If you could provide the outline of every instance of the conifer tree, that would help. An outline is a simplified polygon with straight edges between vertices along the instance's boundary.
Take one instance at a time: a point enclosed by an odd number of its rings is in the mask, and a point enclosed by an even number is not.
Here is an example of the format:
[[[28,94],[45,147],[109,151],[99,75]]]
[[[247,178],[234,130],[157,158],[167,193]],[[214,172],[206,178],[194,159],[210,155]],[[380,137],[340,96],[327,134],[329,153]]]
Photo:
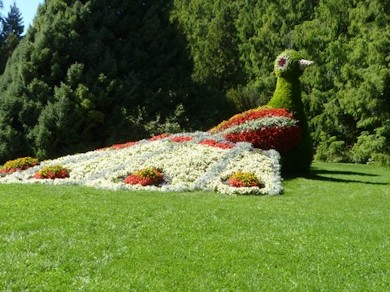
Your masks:
[[[15,51],[0,81],[0,161],[29,154],[44,158],[102,147],[111,143],[140,139],[167,129],[179,129],[185,124],[189,107],[195,116],[198,103],[191,100],[191,65],[182,35],[178,32],[176,25],[169,21],[170,1],[149,2],[120,0],[107,2],[103,0],[80,1],[50,0],[40,6],[34,23]]]
[[[18,44],[22,37],[23,32],[24,28],[22,16],[18,7],[14,2],[10,7],[10,9],[6,17],[1,19],[1,25],[2,29],[0,33],[0,70],[1,74],[4,71],[5,65],[7,61],[11,54]],[[2,6],[2,1],[0,4],[0,9]]]

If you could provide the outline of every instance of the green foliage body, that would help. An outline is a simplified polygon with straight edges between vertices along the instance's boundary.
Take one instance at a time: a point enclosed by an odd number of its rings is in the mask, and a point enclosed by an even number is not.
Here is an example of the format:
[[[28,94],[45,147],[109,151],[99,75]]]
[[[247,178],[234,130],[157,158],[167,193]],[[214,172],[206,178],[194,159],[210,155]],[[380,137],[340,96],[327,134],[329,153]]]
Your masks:
[[[275,73],[277,77],[276,89],[273,96],[267,105],[274,108],[285,108],[297,119],[302,130],[302,138],[299,144],[289,153],[282,156],[282,168],[283,172],[295,175],[308,172],[313,158],[313,147],[303,103],[301,99],[301,85],[299,79],[304,69],[299,68],[299,63],[302,59],[300,54],[298,52],[291,50],[283,51],[276,59],[275,64]],[[280,58],[287,58],[288,62],[285,68],[280,68],[278,65]]]

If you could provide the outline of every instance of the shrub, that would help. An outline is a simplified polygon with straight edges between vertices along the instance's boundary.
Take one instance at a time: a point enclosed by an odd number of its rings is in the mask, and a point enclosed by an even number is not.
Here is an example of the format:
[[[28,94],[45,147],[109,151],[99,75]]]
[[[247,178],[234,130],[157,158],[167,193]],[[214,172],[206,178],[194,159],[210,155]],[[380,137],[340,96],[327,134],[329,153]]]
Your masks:
[[[61,165],[53,165],[51,166],[46,166],[36,173],[35,173],[33,177],[37,179],[58,179],[65,178],[69,177],[69,170]]]
[[[123,181],[127,184],[136,185],[134,184],[139,184],[143,186],[152,185],[156,186],[162,184],[164,181],[162,170],[159,169],[154,167],[149,167],[134,172],[126,177]]]
[[[18,171],[27,169],[34,166],[39,165],[39,160],[35,158],[29,157],[22,157],[24,158],[20,158],[13,160],[7,161],[4,165],[2,169],[1,168],[0,173],[12,173]]]
[[[261,98],[261,92],[253,86],[248,85],[244,87],[239,85],[237,88],[231,88],[226,94],[227,99],[229,103],[231,103],[234,108],[234,112],[241,112],[261,106],[266,104],[268,100]]]
[[[253,172],[236,172],[229,176],[227,182],[230,186],[237,187],[257,187],[262,188],[264,185],[261,183]]]

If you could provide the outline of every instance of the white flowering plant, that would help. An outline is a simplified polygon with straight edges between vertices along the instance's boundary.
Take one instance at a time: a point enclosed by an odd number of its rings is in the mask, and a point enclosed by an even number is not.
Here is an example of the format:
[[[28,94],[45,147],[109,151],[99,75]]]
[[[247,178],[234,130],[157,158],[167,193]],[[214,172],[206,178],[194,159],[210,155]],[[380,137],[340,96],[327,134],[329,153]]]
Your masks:
[[[276,151],[255,149],[250,143],[244,142],[233,143],[218,135],[204,132],[157,135],[151,139],[128,143],[79,154],[65,156],[51,160],[43,161],[39,164],[28,169],[12,173],[0,178],[0,183],[31,183],[84,185],[115,190],[121,189],[138,190],[179,191],[188,191],[199,190],[214,191],[226,194],[260,194],[276,195],[282,193],[282,187],[280,171],[280,154]],[[33,175],[41,169],[53,165],[60,165],[69,170],[69,177],[46,180],[38,179]],[[236,172],[251,173],[261,184],[239,187],[230,185],[227,181]],[[158,176],[158,184],[152,179],[153,183],[127,183],[135,178],[130,175],[142,175],[146,178],[150,175],[154,177]],[[122,178],[132,177],[126,181]]]

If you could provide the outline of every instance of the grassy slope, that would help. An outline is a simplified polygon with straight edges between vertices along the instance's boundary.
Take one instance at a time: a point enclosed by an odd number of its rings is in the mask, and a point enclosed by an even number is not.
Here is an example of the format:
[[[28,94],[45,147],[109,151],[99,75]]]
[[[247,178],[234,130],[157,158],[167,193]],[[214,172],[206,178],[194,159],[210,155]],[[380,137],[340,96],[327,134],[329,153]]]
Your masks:
[[[11,185],[0,185],[0,290],[78,290],[122,291],[133,288],[139,290],[228,290],[267,290],[284,291],[296,288],[300,290],[353,291],[386,291],[390,289],[390,223],[389,219],[390,201],[390,171],[370,166],[315,163],[311,178],[299,178],[285,181],[285,195],[274,197],[232,197],[209,193],[176,193],[114,192],[81,187],[62,187]]]

